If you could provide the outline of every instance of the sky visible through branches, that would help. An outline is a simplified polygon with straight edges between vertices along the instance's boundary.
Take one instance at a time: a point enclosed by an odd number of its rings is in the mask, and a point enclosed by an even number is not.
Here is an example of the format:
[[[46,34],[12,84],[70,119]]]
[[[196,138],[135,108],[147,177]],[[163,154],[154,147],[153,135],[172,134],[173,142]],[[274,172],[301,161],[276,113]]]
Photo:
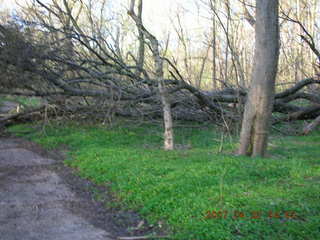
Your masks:
[[[144,3],[144,10],[143,15],[144,19],[144,23],[148,28],[151,32],[160,37],[161,36],[166,35],[169,31],[173,31],[172,27],[172,23],[177,17],[177,13],[179,13],[182,20],[187,29],[191,31],[197,30],[203,28],[206,23],[206,18],[203,13],[200,13],[197,7],[197,1],[191,0],[145,0]],[[17,7],[16,2],[22,5],[25,3],[31,3],[33,0],[0,0],[0,10],[7,10],[12,11]],[[129,1],[125,0],[111,2],[114,4],[115,8],[120,10],[127,9],[129,5]],[[41,0],[44,2],[50,2],[50,0]]]

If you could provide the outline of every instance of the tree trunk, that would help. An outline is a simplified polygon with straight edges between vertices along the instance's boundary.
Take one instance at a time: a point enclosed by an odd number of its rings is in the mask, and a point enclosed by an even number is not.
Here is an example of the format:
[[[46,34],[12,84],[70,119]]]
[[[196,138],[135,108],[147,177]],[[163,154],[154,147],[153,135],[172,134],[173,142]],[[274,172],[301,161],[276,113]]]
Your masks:
[[[139,16],[135,13],[134,9],[135,5],[135,0],[131,0],[130,7],[128,13],[135,22],[139,32],[143,33],[150,42],[152,52],[154,60],[155,68],[155,74],[158,81],[158,85],[159,93],[161,100],[163,111],[164,129],[164,150],[174,150],[173,125],[172,118],[171,107],[168,96],[168,93],[165,87],[164,81],[163,64],[163,60],[160,55],[160,50],[159,43],[155,36],[153,35],[144,27],[141,16],[142,12],[142,0],[138,0]]]
[[[279,23],[278,16],[279,0],[256,0],[256,21],[255,28],[256,34],[255,41],[255,52],[251,86],[246,103],[240,138],[240,147],[238,151],[239,155],[261,156],[261,157],[265,156],[267,145],[269,127],[274,97],[275,80],[277,71],[279,51]]]
[[[139,36],[138,35],[139,43],[139,48],[138,53],[137,64],[138,70],[137,68],[136,73],[140,78],[141,76],[144,63],[145,55],[145,42],[144,35],[143,31],[139,28],[138,30]],[[142,15],[143,5],[143,1],[139,1],[138,4],[138,17],[141,22],[142,22]]]
[[[216,68],[216,59],[217,55],[216,46],[216,18],[215,14],[216,10],[216,0],[211,0],[210,2],[213,13],[212,16],[212,32],[213,36],[212,43],[212,77],[213,85],[212,83],[213,90],[215,90],[217,89],[217,85]]]

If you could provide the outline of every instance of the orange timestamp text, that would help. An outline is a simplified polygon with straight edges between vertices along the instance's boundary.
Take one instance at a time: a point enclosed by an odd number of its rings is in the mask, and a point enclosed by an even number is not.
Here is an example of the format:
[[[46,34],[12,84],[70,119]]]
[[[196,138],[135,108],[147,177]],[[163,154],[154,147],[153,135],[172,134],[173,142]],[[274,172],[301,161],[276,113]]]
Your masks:
[[[278,219],[297,219],[297,215],[295,211],[286,211],[282,212],[276,211],[255,211],[247,212],[236,210],[232,211],[224,210],[217,211],[213,210],[211,211],[207,211],[204,218],[207,219],[225,219],[229,218],[238,219],[255,220],[263,218]]]

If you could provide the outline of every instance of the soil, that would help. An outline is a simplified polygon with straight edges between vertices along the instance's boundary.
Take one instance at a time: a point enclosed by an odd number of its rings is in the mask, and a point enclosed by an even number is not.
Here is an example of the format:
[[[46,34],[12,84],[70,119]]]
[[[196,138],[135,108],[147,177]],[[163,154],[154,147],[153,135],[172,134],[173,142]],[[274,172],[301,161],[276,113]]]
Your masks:
[[[78,176],[76,170],[68,167],[63,164],[65,149],[47,151],[37,144],[26,140],[8,135],[4,130],[0,131],[0,208],[0,239],[9,240],[67,240],[71,239],[84,240],[107,240],[116,239],[120,236],[130,237],[128,236],[164,235],[165,231],[157,226],[151,226],[135,212],[113,207],[116,200],[107,187],[97,185]],[[5,102],[0,112],[8,112],[15,107],[15,103]]]
[[[0,214],[0,236],[7,240],[19,239],[30,240],[54,239],[58,240],[75,238],[80,239],[116,239],[120,236],[140,236],[159,233],[159,230],[147,224],[139,215],[132,211],[126,211],[109,206],[115,199],[106,187],[96,185],[89,181],[78,176],[74,170],[63,165],[64,154],[60,151],[47,151],[35,143],[15,137],[6,136],[0,138],[0,206],[3,210]],[[35,211],[43,212],[35,220]],[[63,227],[56,223],[59,219],[63,220]],[[60,236],[63,229],[64,237]]]

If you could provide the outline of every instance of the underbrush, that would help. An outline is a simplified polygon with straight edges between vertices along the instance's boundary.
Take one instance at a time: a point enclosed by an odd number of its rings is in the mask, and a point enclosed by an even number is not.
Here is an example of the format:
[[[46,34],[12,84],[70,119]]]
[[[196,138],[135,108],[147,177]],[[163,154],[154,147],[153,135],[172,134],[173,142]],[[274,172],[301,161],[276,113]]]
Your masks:
[[[116,195],[118,200],[115,204],[124,208],[136,210],[154,224],[164,224],[169,228],[173,239],[189,240],[260,239],[320,239],[320,131],[316,132],[309,136],[287,137],[272,135],[268,158],[251,158],[235,156],[232,152],[236,147],[237,140],[229,136],[222,137],[215,129],[198,126],[175,127],[177,150],[168,152],[161,149],[162,139],[162,131],[158,126],[144,124],[139,126],[125,124],[111,128],[73,123],[67,124],[53,124],[41,132],[26,135],[22,132],[32,126],[21,125],[10,128],[12,132],[18,132],[50,149],[63,145],[69,145],[70,154],[66,164],[76,169],[81,176],[102,185],[107,185]]]

